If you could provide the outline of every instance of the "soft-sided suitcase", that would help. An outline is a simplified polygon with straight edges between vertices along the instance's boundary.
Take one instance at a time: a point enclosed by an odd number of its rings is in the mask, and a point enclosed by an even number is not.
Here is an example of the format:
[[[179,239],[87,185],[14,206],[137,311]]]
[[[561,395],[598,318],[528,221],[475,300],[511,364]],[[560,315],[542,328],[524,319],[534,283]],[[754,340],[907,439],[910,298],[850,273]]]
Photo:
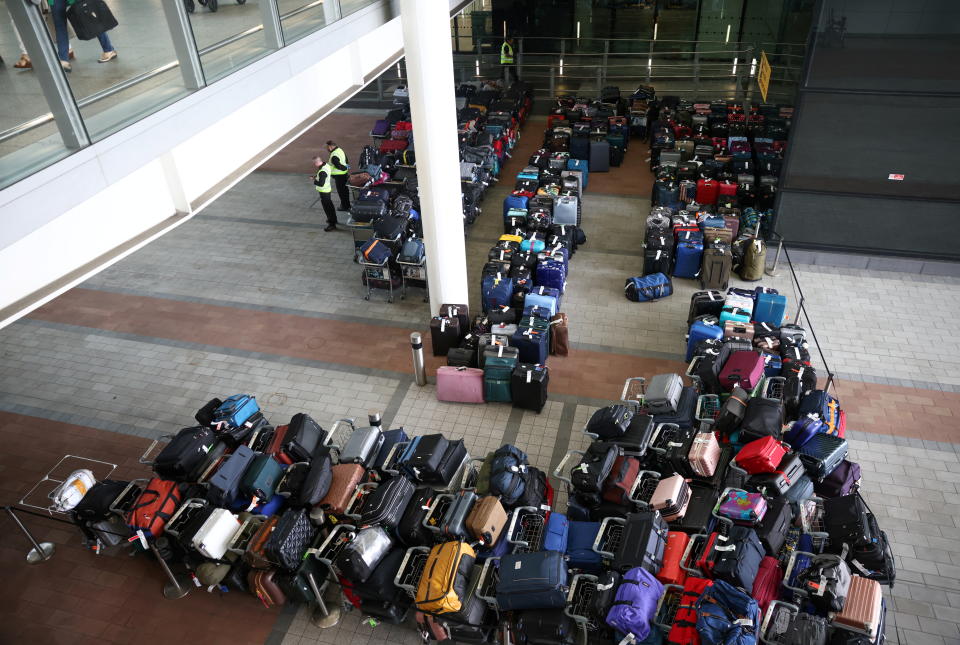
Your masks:
[[[436,391],[437,399],[441,401],[465,403],[484,403],[484,371],[481,369],[466,367],[440,366],[437,370],[437,386]]]
[[[373,470],[381,470],[385,466],[386,459],[390,456],[390,452],[396,444],[409,442],[409,438],[403,427],[383,431],[383,437],[384,439],[373,465]],[[400,454],[394,454],[393,458],[399,458]]]
[[[783,571],[777,558],[768,555],[762,559],[752,587],[751,596],[757,601],[761,614],[764,615],[770,603],[779,598],[783,576]]]
[[[357,464],[337,464],[331,468],[332,477],[330,486],[327,493],[318,505],[325,511],[334,516],[342,515],[346,510],[350,500],[366,473],[364,466]]]
[[[268,500],[273,494],[283,474],[283,467],[271,455],[257,454],[245,472],[240,482],[239,490],[241,495],[246,498],[257,498],[263,501]]]
[[[399,523],[415,491],[414,485],[405,477],[401,475],[397,475],[382,482],[366,497],[361,508],[361,524],[366,525],[380,525],[389,529],[395,528]]]
[[[508,554],[501,559],[499,568],[500,578],[496,586],[496,599],[498,607],[501,611],[524,609],[534,609],[563,608],[566,602],[567,576],[567,564],[562,553],[555,551],[515,554]]]
[[[589,166],[590,172],[608,172],[610,168],[610,145],[608,141],[604,140],[592,140],[589,144]]]
[[[357,427],[350,435],[340,452],[340,463],[353,463],[360,464],[367,468],[371,466],[383,442],[383,435],[380,427]]]
[[[241,480],[248,467],[252,464],[256,455],[248,447],[241,445],[223,461],[209,480],[207,498],[216,505],[230,505],[240,493],[239,489]]]
[[[257,413],[261,410],[254,397],[246,394],[237,394],[225,399],[221,405],[214,414],[214,424],[218,426],[224,426],[230,428],[236,428],[241,426]]]
[[[569,528],[566,551],[569,568],[596,573],[601,569],[603,560],[601,554],[594,551],[593,546],[600,529],[600,522],[580,521],[569,521]]]
[[[223,557],[233,537],[240,525],[238,518],[228,510],[216,507],[210,514],[200,528],[194,535],[192,539],[192,546],[203,556],[214,560],[218,560]]]
[[[694,424],[694,416],[698,397],[697,390],[692,387],[684,387],[681,394],[677,412],[674,414],[662,414],[653,416],[654,421],[658,424],[677,424],[683,431],[692,428]]]
[[[821,481],[833,472],[848,455],[848,446],[846,440],[837,436],[825,434],[818,434],[813,437],[799,449],[799,456],[811,479],[816,482]]]
[[[628,514],[622,532],[621,540],[610,567],[618,572],[625,572],[638,566],[642,566],[648,571],[655,573],[663,566],[663,556],[669,531],[666,523],[658,511],[643,511]]]
[[[161,451],[154,460],[153,469],[157,476],[164,479],[183,482],[195,481],[202,473],[203,467],[207,462],[206,457],[213,447],[216,441],[216,437],[212,429],[199,426],[181,429],[177,434]]]
[[[852,575],[845,602],[841,611],[834,616],[833,623],[838,628],[866,636],[870,639],[877,639],[879,635],[879,629],[882,619],[882,595],[880,585],[877,581],[865,578],[857,575]]]
[[[694,474],[703,477],[712,477],[717,469],[721,451],[720,446],[713,432],[699,432],[694,437],[688,455],[690,467]]]
[[[826,498],[838,497],[848,495],[856,491],[859,486],[861,475],[861,468],[859,464],[844,459],[828,476],[814,486],[818,496]]]
[[[603,486],[602,496],[605,501],[626,506],[630,503],[629,496],[640,470],[640,460],[635,457],[622,455],[617,457],[611,470]]]
[[[481,541],[484,546],[491,546],[497,543],[508,520],[507,514],[498,498],[489,495],[481,498],[475,503],[466,520],[467,529],[473,538]]]
[[[514,407],[531,410],[539,413],[546,403],[549,380],[548,368],[543,364],[518,363],[511,374],[511,391],[512,403]]]
[[[519,356],[518,357],[519,362],[528,364],[541,365],[545,363],[549,354],[549,332],[530,328],[522,329],[518,329],[511,338],[511,346],[517,348]]]
[[[317,447],[321,445],[326,437],[326,433],[314,419],[305,413],[298,413],[292,417],[283,436],[282,455],[277,455],[279,461],[283,461],[284,454],[291,462],[310,461]]]
[[[463,304],[442,304],[439,310],[439,315],[450,318],[458,318],[459,328],[462,333],[466,333],[470,325],[470,317],[468,305]]]
[[[657,579],[664,584],[684,585],[688,574],[680,566],[682,559],[690,538],[688,534],[680,531],[669,531],[663,561],[663,565],[656,575]]]
[[[752,589],[762,560],[764,556],[764,550],[753,529],[740,526],[733,526],[728,537],[721,545],[714,545],[715,558],[712,570],[713,577],[718,580],[722,580],[734,586],[746,589]]]
[[[420,480],[425,483],[434,484],[441,486],[445,486],[450,483],[455,475],[468,457],[468,454],[463,439],[449,441],[443,454],[435,471],[429,472],[423,469],[419,473]]]
[[[683,387],[682,379],[679,374],[656,374],[650,381],[646,389],[646,401],[649,412],[653,415],[664,414],[675,414],[678,409],[679,402]]]
[[[449,446],[449,441],[441,434],[431,434],[414,437],[401,456],[399,460],[405,471],[412,475],[415,479],[426,483],[426,478],[436,477],[444,456]]]
[[[790,502],[782,498],[776,498],[769,501],[767,507],[767,511],[763,519],[756,528],[756,533],[768,556],[776,557],[783,545],[794,518],[793,507]]]
[[[604,482],[610,473],[621,451],[618,447],[604,442],[594,442],[589,445],[580,462],[573,470],[571,474],[571,479],[574,489],[579,493],[585,493],[589,495],[598,495]]]
[[[459,319],[455,317],[436,316],[431,319],[430,325],[431,337],[431,342],[434,356],[446,356],[450,349],[456,346],[459,342],[461,336],[461,332],[459,324]]]
[[[764,362],[759,352],[753,351],[737,351],[730,355],[720,372],[719,379],[724,390],[731,391],[736,385],[750,392],[757,385],[763,377],[764,369]]]
[[[782,400],[762,397],[755,397],[748,400],[740,430],[740,441],[744,443],[751,442],[762,437],[773,437],[779,441],[784,423],[784,410]]]
[[[579,632],[578,628],[571,618],[564,612],[548,609],[529,609],[517,613],[514,618],[511,630],[517,641],[529,645],[573,645]]]
[[[422,487],[416,489],[397,526],[395,532],[398,539],[405,547],[429,545],[433,543],[433,533],[422,524],[430,510],[435,492],[432,488]]]
[[[456,540],[432,546],[416,591],[415,600],[416,607],[421,611],[439,614],[451,613],[460,611],[468,590],[468,585],[476,556],[474,549],[468,544]]]
[[[550,319],[550,355],[567,356],[569,352],[569,334],[568,319],[566,313],[558,312]]]
[[[614,439],[624,435],[627,431],[634,416],[632,411],[627,405],[617,405],[605,406],[595,411],[586,425],[586,431],[602,439]]]

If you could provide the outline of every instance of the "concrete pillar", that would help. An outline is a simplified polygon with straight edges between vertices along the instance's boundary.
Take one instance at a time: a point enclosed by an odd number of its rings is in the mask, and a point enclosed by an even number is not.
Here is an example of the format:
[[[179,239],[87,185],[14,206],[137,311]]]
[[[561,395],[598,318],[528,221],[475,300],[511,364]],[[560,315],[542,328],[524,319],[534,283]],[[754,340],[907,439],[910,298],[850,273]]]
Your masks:
[[[443,303],[469,304],[460,179],[452,50],[449,34],[449,0],[401,0],[400,5],[411,114],[416,147],[418,177],[431,307],[434,311]]]

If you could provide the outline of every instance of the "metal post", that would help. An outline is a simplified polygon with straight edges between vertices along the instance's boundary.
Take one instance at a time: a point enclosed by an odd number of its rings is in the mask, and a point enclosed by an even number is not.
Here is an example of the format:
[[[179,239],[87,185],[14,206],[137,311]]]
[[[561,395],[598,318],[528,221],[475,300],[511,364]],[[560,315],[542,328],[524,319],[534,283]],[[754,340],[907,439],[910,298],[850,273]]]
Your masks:
[[[414,373],[417,385],[422,387],[427,383],[424,360],[422,337],[419,332],[412,332],[410,335]]]
[[[778,246],[773,265],[771,269],[765,271],[768,276],[774,277],[778,277],[777,270],[781,254],[783,247],[783,239],[781,238],[778,242]]]
[[[693,67],[694,87],[698,97],[700,94],[700,56],[698,47],[698,43],[694,43],[693,47],[694,47]]]
[[[284,41],[281,24],[280,16],[277,4],[277,0],[260,0],[259,2],[261,13],[261,17],[264,30],[264,35],[268,48],[278,50],[284,46]]]
[[[523,51],[524,53],[523,44],[524,40],[522,37],[518,39],[518,46],[516,62],[517,81],[523,77],[522,70],[523,60],[524,56]]]
[[[170,32],[182,77],[186,88],[192,90],[200,89],[206,85],[199,54],[193,34],[191,24],[183,2],[162,2],[162,6],[165,14],[167,26]]]
[[[735,75],[735,96],[737,100],[742,100],[744,96],[743,82],[743,73],[744,65],[742,61],[739,61],[739,57],[735,56],[734,60],[737,60],[737,63]],[[749,61],[746,66],[749,67]]]
[[[56,123],[65,147],[69,149],[77,149],[90,144],[90,139],[85,127],[81,113],[76,103],[57,54],[51,42],[45,22],[36,6],[23,0],[7,0],[7,6],[15,26],[19,32],[29,55],[43,95]]]
[[[603,56],[602,65],[603,74],[602,78],[607,78],[608,57],[610,50],[610,43],[609,39],[604,39],[604,52]]]
[[[805,298],[801,295],[798,305],[797,313],[796,313],[793,324],[798,325],[802,310],[803,310],[803,306]]]
[[[652,62],[654,51],[654,42],[652,39],[649,43],[648,60],[646,82],[648,85],[651,83],[652,75]]]
[[[551,100],[556,97],[555,84],[555,68],[551,66],[550,70],[549,83],[549,93],[550,91],[549,97]]]
[[[377,77],[376,81],[378,101],[383,101],[383,84],[382,75]]]
[[[161,556],[155,544],[152,541],[149,546],[150,548],[170,582],[164,585],[163,594],[167,599],[178,599],[184,597],[189,594],[190,590],[186,584],[182,584],[176,575],[174,575],[165,561]]]
[[[55,552],[55,545],[49,542],[39,543],[16,515],[11,507],[8,506],[4,508],[26,536],[33,546],[26,556],[26,560],[28,564],[38,564],[51,559]]]
[[[323,0],[322,6],[324,18],[324,24],[329,25],[338,20],[342,17],[342,14],[339,0]]]
[[[602,82],[602,71],[603,73],[602,67],[598,66],[597,71],[597,92],[599,95],[603,87]]]

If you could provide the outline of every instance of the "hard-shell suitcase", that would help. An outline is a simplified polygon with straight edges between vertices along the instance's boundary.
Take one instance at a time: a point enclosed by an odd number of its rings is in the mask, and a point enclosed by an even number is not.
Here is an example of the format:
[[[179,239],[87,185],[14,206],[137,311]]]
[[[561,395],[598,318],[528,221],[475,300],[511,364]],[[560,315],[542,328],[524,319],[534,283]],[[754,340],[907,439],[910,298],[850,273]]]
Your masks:
[[[689,485],[681,474],[675,475],[661,479],[650,499],[650,506],[661,512],[664,520],[668,521],[682,519],[689,504],[691,491]]]
[[[815,481],[821,481],[833,472],[848,455],[848,446],[846,440],[835,435],[817,434],[801,447],[798,452],[810,478]]]
[[[414,494],[415,487],[404,475],[397,475],[382,482],[366,497],[361,508],[361,524],[366,525],[380,525],[390,529],[395,528],[403,515]]]
[[[731,354],[720,371],[719,378],[722,387],[728,391],[732,391],[733,387],[739,386],[749,391],[758,385],[763,376],[764,370],[764,363],[760,353],[753,351],[738,351]]]
[[[371,466],[384,440],[382,430],[378,427],[359,427],[352,432],[340,452],[340,462],[362,464],[366,469]]]
[[[669,531],[666,523],[658,511],[642,511],[628,514],[622,532],[621,540],[612,562],[611,568],[622,573],[639,566],[654,573],[662,568],[667,536]]]
[[[765,437],[747,443],[736,456],[736,461],[739,467],[751,474],[772,473],[776,471],[784,456],[789,450],[789,446],[771,437]]]
[[[761,292],[757,296],[753,314],[753,320],[757,323],[765,322],[777,326],[783,323],[787,304],[787,300],[786,296],[774,293]]]
[[[216,508],[211,513],[192,539],[192,546],[203,556],[214,560],[218,560],[223,557],[233,537],[240,525],[238,517],[226,509]]]
[[[852,575],[845,602],[842,610],[833,617],[833,625],[844,630],[864,635],[871,639],[877,639],[880,633],[879,629],[882,619],[883,608],[880,584],[876,581],[856,575]]]
[[[702,240],[689,239],[689,240],[681,238],[676,245],[674,253],[675,257],[674,269],[672,275],[676,277],[687,278],[693,279],[699,276],[701,269],[703,252],[704,248]]]
[[[580,222],[579,211],[580,213],[579,198],[572,196],[562,196],[557,199],[554,206],[553,217],[553,223],[557,225],[574,225],[579,226]]]
[[[690,327],[687,337],[687,348],[686,361],[689,362],[693,357],[697,346],[701,341],[709,339],[722,339],[723,335],[723,329],[713,320],[695,320]]]
[[[293,462],[310,461],[318,446],[322,445],[327,434],[314,419],[305,413],[298,413],[293,416],[286,427],[286,431],[283,435],[282,452]],[[282,460],[282,455],[278,455],[278,460]]]
[[[750,484],[755,487],[769,497],[779,497],[785,495],[800,479],[806,473],[802,462],[796,454],[790,453],[783,457],[773,473],[757,475],[750,478]]]
[[[476,557],[474,549],[468,544],[456,540],[432,546],[416,591],[415,604],[419,610],[436,614],[459,612],[468,592],[470,576]]]
[[[692,296],[690,307],[688,313],[687,324],[691,326],[697,318],[704,315],[710,315],[718,317],[723,306],[724,302],[724,296],[722,291],[718,290],[696,291]]]
[[[664,554],[663,565],[656,575],[657,579],[664,584],[683,585],[687,577],[687,573],[680,565],[690,539],[688,534],[680,531],[669,531]]]
[[[690,534],[708,534],[715,520],[711,515],[718,496],[716,489],[711,486],[695,482],[690,485],[691,494],[686,513],[682,519],[674,522],[672,526],[673,530],[680,530]]]
[[[562,608],[566,603],[567,579],[568,575],[566,562],[562,553],[554,551],[514,554],[508,554],[501,559],[499,568],[500,578],[496,586],[496,602],[501,611],[524,609],[535,609]]]
[[[507,514],[498,498],[489,495],[481,498],[475,503],[466,520],[466,526],[471,536],[475,539],[482,541],[484,546],[491,546],[497,543],[508,520]]]
[[[254,460],[256,454],[246,446],[241,445],[223,461],[209,480],[207,498],[213,503],[219,505],[230,505],[240,493],[239,488],[243,475]]]
[[[342,515],[346,510],[351,498],[366,474],[364,467],[358,464],[339,464],[332,467],[332,480],[327,493],[318,505],[328,513],[335,516]]]
[[[437,370],[437,386],[436,391],[437,399],[441,401],[465,403],[484,403],[484,373],[482,369],[467,367],[439,366]]]
[[[657,374],[650,381],[646,389],[646,401],[649,412],[654,415],[661,414],[675,414],[678,408],[680,396],[683,388],[682,380],[679,374]]]
[[[703,477],[712,477],[717,469],[721,451],[720,446],[713,432],[699,432],[694,437],[688,456],[691,470],[697,475]]]
[[[466,520],[476,501],[477,495],[473,490],[461,490],[455,496],[443,518],[439,528],[446,539],[465,539],[468,534]]]
[[[762,521],[767,511],[767,501],[761,494],[748,492],[741,490],[731,490],[721,497],[716,512],[720,516],[725,517],[738,524],[752,526]]]
[[[381,561],[388,553],[393,545],[392,540],[383,528],[376,526],[366,526],[358,531],[339,552],[333,565],[350,581],[360,584],[365,583]]]

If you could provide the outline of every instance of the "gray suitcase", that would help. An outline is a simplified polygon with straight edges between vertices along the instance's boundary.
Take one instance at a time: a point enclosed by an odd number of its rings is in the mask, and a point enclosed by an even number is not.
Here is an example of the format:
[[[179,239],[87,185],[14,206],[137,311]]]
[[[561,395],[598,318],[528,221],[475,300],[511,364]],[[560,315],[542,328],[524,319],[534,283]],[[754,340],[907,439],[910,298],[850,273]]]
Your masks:
[[[679,151],[673,150],[661,150],[659,158],[659,165],[669,165],[676,166],[680,163],[681,155]]]
[[[589,172],[609,172],[609,142],[605,140],[599,141],[595,140],[590,142],[590,149],[589,147],[590,158],[588,164]]]
[[[375,459],[378,451],[384,440],[382,432],[379,427],[363,427],[354,429],[340,453],[340,463],[351,463],[362,464],[365,468],[369,468]]]
[[[441,527],[441,531],[445,537],[452,539],[466,539],[468,534],[465,522],[477,499],[476,493],[471,490],[461,490],[457,494],[449,509],[444,516]]]
[[[651,379],[646,391],[646,400],[650,415],[667,414],[676,414],[683,385],[681,376],[677,374],[658,374]]]
[[[578,210],[579,198],[568,196],[558,198],[555,202],[553,217],[553,221],[555,225],[568,225],[572,226],[579,225]]]

